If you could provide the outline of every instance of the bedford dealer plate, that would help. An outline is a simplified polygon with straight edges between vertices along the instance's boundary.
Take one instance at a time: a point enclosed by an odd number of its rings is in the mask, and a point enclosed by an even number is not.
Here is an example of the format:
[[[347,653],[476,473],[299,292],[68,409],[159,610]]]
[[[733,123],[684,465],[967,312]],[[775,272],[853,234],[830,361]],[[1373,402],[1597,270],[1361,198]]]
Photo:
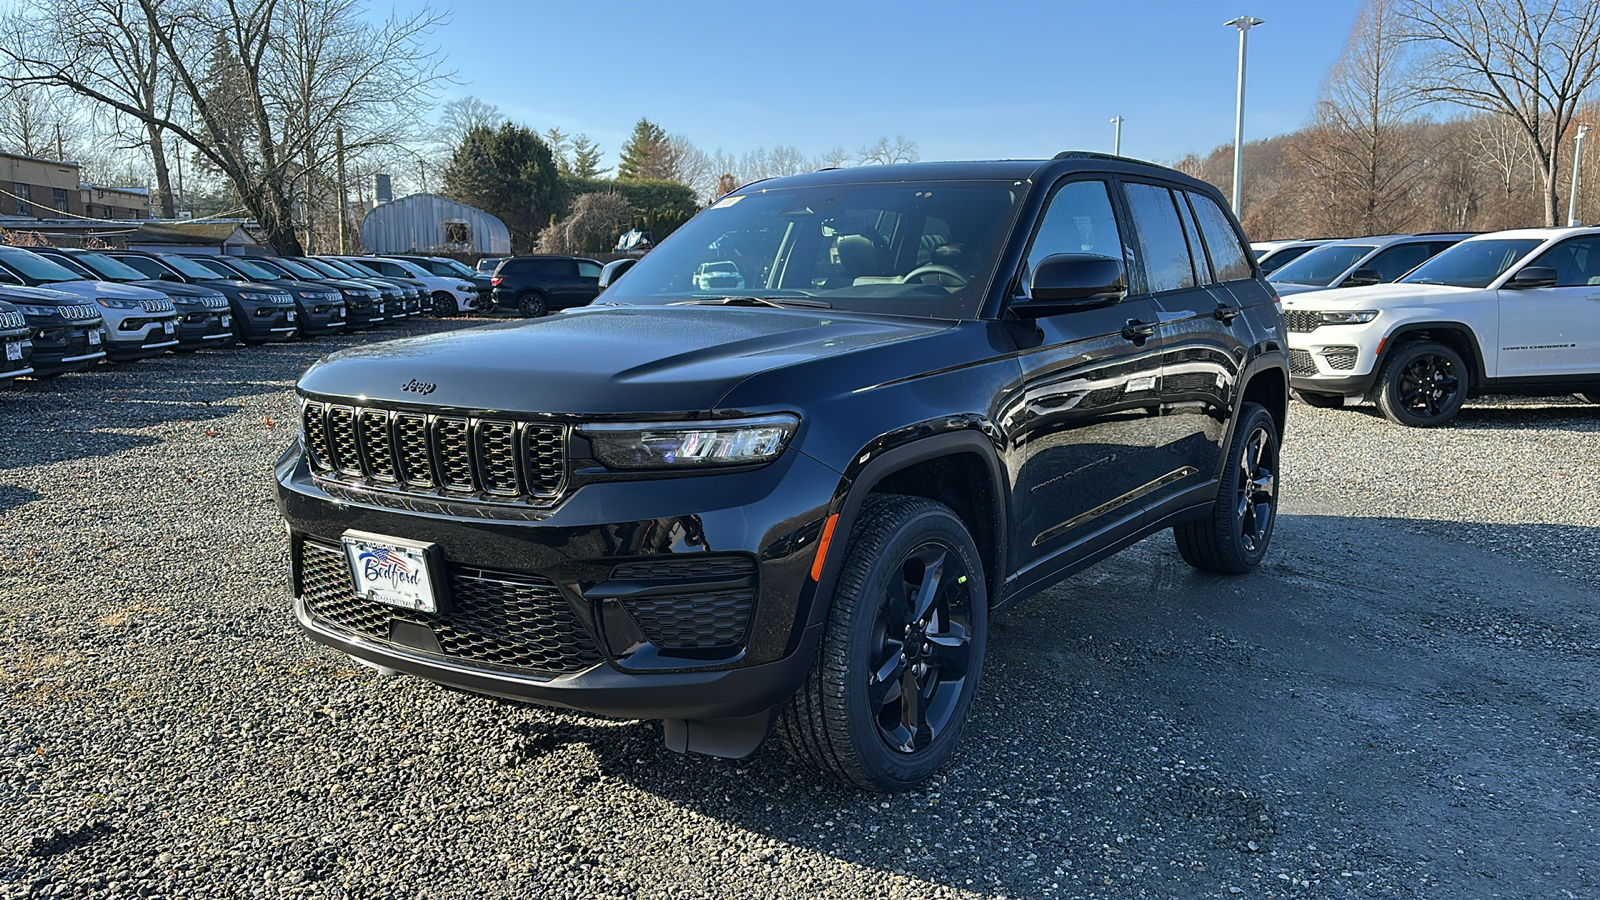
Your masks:
[[[437,603],[427,563],[428,545],[416,544],[385,536],[359,532],[347,532],[342,538],[351,570],[356,595],[365,599],[404,609],[432,613],[437,612]]]

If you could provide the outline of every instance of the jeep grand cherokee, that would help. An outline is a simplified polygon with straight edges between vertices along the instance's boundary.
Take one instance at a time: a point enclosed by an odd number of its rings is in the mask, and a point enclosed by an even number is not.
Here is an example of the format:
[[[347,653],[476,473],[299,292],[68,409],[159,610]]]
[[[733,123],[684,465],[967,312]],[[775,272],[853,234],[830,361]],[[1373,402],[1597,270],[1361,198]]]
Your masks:
[[[1216,189],[1165,168],[1081,152],[1043,161],[917,164],[829,171],[756,183],[722,198],[668,238],[593,305],[554,316],[344,350],[315,364],[300,381],[303,434],[276,465],[279,507],[289,526],[296,617],[312,638],[364,661],[474,691],[619,716],[661,719],[671,748],[741,758],[776,730],[801,762],[866,789],[897,790],[922,782],[952,754],[982,672],[989,616],[1157,530],[1173,528],[1182,557],[1200,569],[1243,574],[1262,561],[1273,531],[1287,384],[1282,317]],[[742,286],[724,289],[696,282],[708,262],[737,268]]]

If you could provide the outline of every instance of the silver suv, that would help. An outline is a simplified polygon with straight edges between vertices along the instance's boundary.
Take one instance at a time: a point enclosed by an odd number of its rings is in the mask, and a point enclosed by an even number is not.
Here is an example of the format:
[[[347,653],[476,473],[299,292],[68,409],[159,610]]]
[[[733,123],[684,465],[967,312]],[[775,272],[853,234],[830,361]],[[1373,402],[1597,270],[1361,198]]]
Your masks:
[[[1349,239],[1325,244],[1310,251],[1270,273],[1267,278],[1281,297],[1306,291],[1342,287],[1354,287],[1393,282],[1435,255],[1472,235],[1468,233],[1429,233],[1416,235],[1391,235]]]
[[[178,315],[171,299],[165,294],[154,290],[109,282],[87,280],[57,263],[24,249],[0,246],[0,281],[32,287],[44,287],[76,294],[93,301],[99,306],[105,329],[105,353],[110,360],[126,361],[160,355],[177,346]]]

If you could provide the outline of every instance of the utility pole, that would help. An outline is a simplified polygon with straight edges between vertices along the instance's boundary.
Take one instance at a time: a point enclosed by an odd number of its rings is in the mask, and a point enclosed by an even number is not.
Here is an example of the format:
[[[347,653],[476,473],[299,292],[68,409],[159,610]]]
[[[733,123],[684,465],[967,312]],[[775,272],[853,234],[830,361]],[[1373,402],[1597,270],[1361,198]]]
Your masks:
[[[1577,131],[1569,203],[1569,227],[1581,225],[1578,213],[1578,204],[1582,157],[1584,138],[1592,126],[1585,124],[1580,124]]]
[[[186,199],[184,187],[182,160],[183,152],[181,142],[178,146],[178,152],[173,155],[176,164],[177,186],[177,201],[174,206],[174,214],[178,219],[182,219],[183,205]]]
[[[55,141],[56,159],[59,161],[65,161],[61,128],[59,121],[55,126]]]
[[[1239,53],[1233,176],[1232,203],[1236,216],[1241,215],[1241,196],[1243,139],[1246,74],[1247,39],[1248,31],[1253,27],[1264,24],[1264,20],[1248,16],[1241,16],[1225,22],[1225,26],[1233,26],[1239,30]]]
[[[1120,150],[1122,126],[1125,119],[1120,115],[1109,119],[1114,126],[1114,144],[1113,155],[1117,156],[1121,155]]]
[[[340,255],[348,255],[348,217],[346,187],[345,151],[341,126],[335,130],[337,179],[338,185],[337,202],[339,222],[338,241]]]

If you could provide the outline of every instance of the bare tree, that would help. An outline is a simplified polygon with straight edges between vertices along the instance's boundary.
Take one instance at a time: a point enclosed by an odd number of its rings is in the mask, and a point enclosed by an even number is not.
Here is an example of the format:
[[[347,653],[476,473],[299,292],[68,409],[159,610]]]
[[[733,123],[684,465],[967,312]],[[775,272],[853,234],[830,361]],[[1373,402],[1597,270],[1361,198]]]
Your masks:
[[[1418,215],[1411,193],[1422,173],[1422,155],[1406,119],[1417,103],[1410,87],[1394,0],[1365,0],[1339,59],[1324,82],[1311,135],[1296,145],[1310,171],[1322,218],[1312,230],[1328,233],[1379,234],[1404,231]]]
[[[856,154],[859,163],[865,165],[884,165],[917,162],[920,158],[915,142],[909,140],[903,135],[897,135],[892,141],[886,136],[880,138],[876,143],[862,147]]]
[[[91,71],[94,56],[62,38],[55,12],[71,13],[76,27],[116,28],[100,7],[81,0],[42,0],[13,12],[0,42],[0,55],[18,67],[19,74],[0,78],[12,84],[38,84],[62,87],[153,129],[168,132],[193,147],[230,184],[276,250],[297,256],[303,249],[296,231],[295,196],[307,197],[314,179],[307,175],[333,164],[336,131],[342,131],[347,152],[355,155],[410,137],[434,88],[442,79],[436,52],[424,40],[444,17],[426,7],[406,17],[374,22],[366,18],[360,0],[137,0],[128,27],[148,34],[156,49],[156,68],[180,96],[184,113],[147,107]]]
[[[814,169],[841,168],[850,165],[853,157],[848,150],[841,145],[837,145],[821,153],[815,161]]]
[[[1558,225],[1561,199],[1558,184],[1563,143],[1586,92],[1600,79],[1600,0],[1409,0],[1403,11],[1408,37],[1432,51],[1428,64],[1418,68],[1425,96],[1508,117],[1526,134],[1541,176],[1545,225]]]
[[[0,148],[27,156],[44,157],[74,157],[80,154],[75,142],[85,125],[83,111],[71,96],[58,91],[31,85],[22,85],[0,90]],[[58,140],[62,145],[58,154]]]

